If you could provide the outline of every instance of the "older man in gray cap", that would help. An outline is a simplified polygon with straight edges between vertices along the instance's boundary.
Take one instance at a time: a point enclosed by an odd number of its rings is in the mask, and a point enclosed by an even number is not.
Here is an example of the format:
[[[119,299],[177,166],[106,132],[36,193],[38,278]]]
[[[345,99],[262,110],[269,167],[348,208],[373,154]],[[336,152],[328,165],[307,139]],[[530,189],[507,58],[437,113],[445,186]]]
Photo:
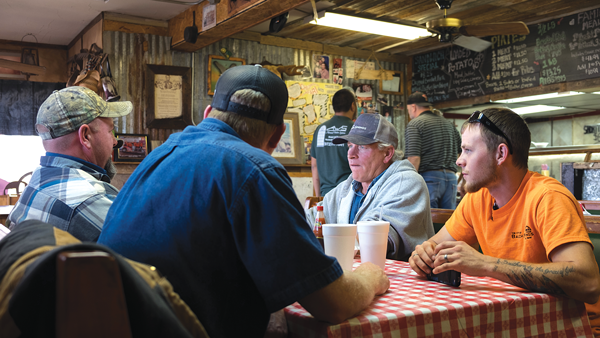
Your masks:
[[[133,108],[131,102],[106,102],[92,90],[79,86],[73,86],[52,93],[42,104],[39,109],[36,122],[36,129],[42,140],[47,155],[41,157],[40,166],[34,171],[29,183],[9,217],[11,229],[19,226],[21,222],[31,219],[43,221],[68,232],[81,241],[96,241],[100,234],[107,213],[119,190],[111,185],[109,174],[104,168],[110,160],[113,148],[118,144],[113,132],[114,126],[113,118],[124,116],[130,113]]]
[[[398,145],[398,136],[394,126],[379,114],[362,114],[358,118],[348,135],[335,138],[332,143],[348,143],[348,161],[353,175],[328,193],[319,205],[324,205],[325,223],[357,223],[358,221],[383,220],[390,222],[387,255],[389,259],[407,260],[415,246],[423,239],[427,239],[434,235],[426,183],[408,160],[401,160],[402,152],[396,149]],[[314,220],[316,207],[307,211],[307,219]]]

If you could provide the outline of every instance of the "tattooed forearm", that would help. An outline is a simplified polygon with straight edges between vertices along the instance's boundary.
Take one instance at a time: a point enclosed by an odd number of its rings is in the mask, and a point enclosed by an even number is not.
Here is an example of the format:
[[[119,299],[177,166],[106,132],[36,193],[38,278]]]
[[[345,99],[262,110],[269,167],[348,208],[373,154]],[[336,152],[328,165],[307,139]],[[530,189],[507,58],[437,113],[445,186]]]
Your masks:
[[[561,287],[551,279],[550,279],[548,275],[559,275],[563,277],[567,276],[574,271],[574,267],[570,266],[557,270],[540,267],[535,267],[525,263],[498,259],[493,270],[497,271],[500,265],[507,265],[513,267],[506,274],[512,284],[532,291],[556,294],[565,294]]]

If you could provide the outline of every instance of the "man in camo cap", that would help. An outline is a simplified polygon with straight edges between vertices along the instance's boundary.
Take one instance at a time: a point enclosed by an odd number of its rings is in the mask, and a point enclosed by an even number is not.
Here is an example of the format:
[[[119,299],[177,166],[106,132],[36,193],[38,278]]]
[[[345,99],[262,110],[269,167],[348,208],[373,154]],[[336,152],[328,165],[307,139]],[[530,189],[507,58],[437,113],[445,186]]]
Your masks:
[[[11,230],[27,219],[35,219],[49,223],[60,229],[67,231],[80,240],[96,242],[109,209],[119,190],[110,184],[110,177],[104,168],[110,160],[113,149],[118,143],[113,133],[114,125],[113,118],[125,116],[131,112],[133,107],[131,102],[106,102],[93,91],[85,87],[73,86],[52,93],[40,106],[35,127],[42,140],[47,155],[41,157],[40,166],[34,171],[29,183],[8,218]]]

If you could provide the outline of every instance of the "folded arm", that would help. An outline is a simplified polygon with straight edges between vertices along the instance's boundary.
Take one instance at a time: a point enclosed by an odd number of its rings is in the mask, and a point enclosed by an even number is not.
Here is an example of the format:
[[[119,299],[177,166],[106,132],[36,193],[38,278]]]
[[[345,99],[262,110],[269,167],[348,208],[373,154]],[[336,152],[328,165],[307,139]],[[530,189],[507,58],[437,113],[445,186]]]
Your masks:
[[[591,246],[585,242],[574,242],[564,244],[554,249],[550,254],[551,263],[531,263],[502,259],[484,255],[464,242],[455,241],[444,227],[441,231],[429,240],[418,246],[409,261],[413,270],[423,277],[432,272],[437,274],[449,270],[454,270],[474,276],[488,276],[532,291],[556,294],[563,294],[575,299],[592,304],[596,302],[600,295],[600,277]]]
[[[335,324],[337,324],[349,318],[353,317],[370,305],[376,295],[383,294],[388,290],[390,283],[388,278],[382,269],[371,263],[367,262],[362,264],[352,272],[345,271],[337,280],[323,288],[305,297],[299,301],[301,305],[317,319]]]

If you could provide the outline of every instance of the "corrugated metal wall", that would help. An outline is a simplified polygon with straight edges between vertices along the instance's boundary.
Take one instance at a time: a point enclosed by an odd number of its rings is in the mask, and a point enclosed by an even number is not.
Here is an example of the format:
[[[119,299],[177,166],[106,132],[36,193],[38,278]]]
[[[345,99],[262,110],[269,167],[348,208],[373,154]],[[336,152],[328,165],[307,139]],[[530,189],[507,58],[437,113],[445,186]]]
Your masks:
[[[132,101],[135,108],[132,115],[117,121],[117,131],[123,133],[134,133],[149,134],[151,140],[157,140],[164,141],[172,133],[179,130],[151,129],[145,128],[145,64],[169,65],[187,67],[192,67],[192,115],[194,123],[199,123],[202,119],[204,109],[212,102],[212,96],[208,95],[207,81],[208,55],[221,55],[220,49],[224,47],[231,51],[231,56],[245,59],[247,64],[268,61],[274,64],[292,65],[305,65],[310,66],[313,51],[265,45],[252,41],[232,39],[225,39],[193,53],[174,52],[169,49],[170,43],[170,38],[141,34],[134,34],[118,32],[104,32],[104,51],[110,54],[110,60],[114,76],[122,99]],[[394,123],[402,136],[406,119],[403,111],[395,110]],[[406,72],[406,65],[397,63],[385,62],[380,62],[383,69]],[[356,82],[370,84],[374,90],[373,95],[374,101],[378,96],[378,80],[357,80]],[[402,96],[382,94],[390,104],[404,101]],[[342,58],[344,62],[344,73],[347,60],[367,61],[364,59],[350,58],[338,55],[329,55],[333,58]],[[342,85],[351,87],[354,80],[345,77]],[[284,75],[284,80],[295,80],[302,81],[301,76],[289,77]],[[321,79],[311,79],[315,82],[328,82]]]

